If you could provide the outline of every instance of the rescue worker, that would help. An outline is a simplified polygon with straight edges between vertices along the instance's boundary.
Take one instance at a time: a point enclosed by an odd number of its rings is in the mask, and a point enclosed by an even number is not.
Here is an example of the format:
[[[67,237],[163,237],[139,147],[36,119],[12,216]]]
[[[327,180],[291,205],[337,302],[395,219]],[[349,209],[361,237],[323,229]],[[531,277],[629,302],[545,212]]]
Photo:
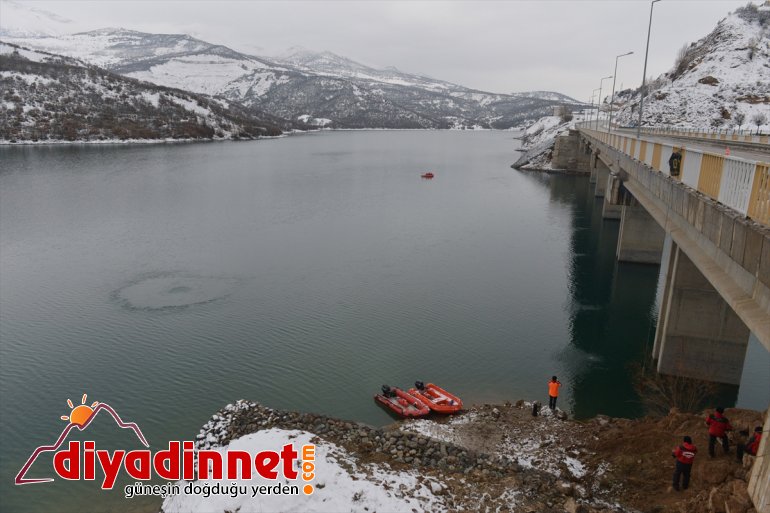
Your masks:
[[[551,410],[555,410],[559,391],[559,388],[561,385],[556,376],[552,376],[552,380],[548,383],[549,397],[549,406]]]
[[[742,462],[744,452],[753,456],[756,456],[758,451],[762,435],[762,426],[755,427],[753,436],[744,444],[740,442],[737,446],[737,459],[739,463]]]
[[[682,155],[679,148],[674,148],[668,162],[670,169],[670,176],[674,177],[678,177],[681,169]]]
[[[697,452],[697,448],[692,444],[692,440],[690,436],[683,436],[683,443],[672,451],[672,456],[676,459],[675,470],[673,476],[673,490],[680,491],[680,477],[681,479],[681,489],[688,489],[693,461]]]
[[[711,458],[715,457],[715,447],[717,438],[721,439],[721,441],[725,454],[729,454],[729,443],[727,435],[727,432],[733,429],[728,419],[723,415],[724,411],[724,407],[717,407],[715,413],[710,415],[706,420],[706,423],[709,427],[709,440],[708,451]]]

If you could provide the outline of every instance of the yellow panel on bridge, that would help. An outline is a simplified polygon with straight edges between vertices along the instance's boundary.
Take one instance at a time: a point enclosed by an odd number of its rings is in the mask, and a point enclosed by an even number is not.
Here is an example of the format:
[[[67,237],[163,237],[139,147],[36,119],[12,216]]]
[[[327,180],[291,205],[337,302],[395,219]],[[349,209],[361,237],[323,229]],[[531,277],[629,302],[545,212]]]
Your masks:
[[[658,143],[654,143],[653,149],[652,160],[652,167],[657,170],[662,171],[660,166],[661,162],[661,157],[662,145]]]
[[[724,166],[724,158],[720,156],[704,153],[702,159],[700,173],[698,181],[698,190],[703,193],[714,199],[718,199],[719,195],[721,179]]]
[[[748,213],[749,217],[761,223],[766,225],[770,224],[770,164],[764,163],[758,163],[756,167],[755,175],[750,199]]]

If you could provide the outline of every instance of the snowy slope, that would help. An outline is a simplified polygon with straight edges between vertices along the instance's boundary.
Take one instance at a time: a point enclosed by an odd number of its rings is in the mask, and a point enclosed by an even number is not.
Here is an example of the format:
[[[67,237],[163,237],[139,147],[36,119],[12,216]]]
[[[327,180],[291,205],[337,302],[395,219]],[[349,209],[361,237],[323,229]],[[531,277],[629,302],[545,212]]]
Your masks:
[[[447,488],[435,479],[424,479],[417,470],[393,470],[384,465],[363,464],[355,456],[336,444],[319,439],[315,434],[303,431],[272,428],[241,437],[216,450],[223,453],[227,450],[247,451],[253,454],[266,449],[279,448],[290,442],[298,447],[308,444],[316,444],[314,492],[308,495],[260,495],[253,497],[248,494],[234,497],[227,495],[212,495],[208,497],[183,494],[167,498],[162,505],[162,513],[182,513],[238,511],[242,513],[270,511],[281,512],[304,512],[309,511],[334,513],[344,511],[430,512],[447,510],[446,498],[433,493]],[[277,483],[257,476],[251,479],[236,481],[236,485],[273,486]],[[303,486],[302,480],[285,483]],[[196,481],[194,485],[203,485],[206,481]],[[186,483],[182,481],[178,485],[183,489]],[[208,481],[213,485],[217,481]]]
[[[4,92],[0,107],[0,142],[32,142],[192,139],[254,138],[264,135],[279,135],[281,130],[272,122],[262,119],[238,106],[183,91],[166,88],[117,75],[73,59],[31,50],[0,42],[0,87]]]
[[[748,128],[754,115],[763,112],[770,120],[770,7],[743,7],[724,18],[710,34],[690,46],[680,65],[675,64],[671,70],[654,81],[644,104],[644,125],[707,128],[732,128],[738,125],[735,115],[742,113],[745,119],[741,125]],[[639,94],[618,96],[622,105],[617,117],[619,123],[629,125],[638,122]]]
[[[533,98],[556,101],[568,104],[579,104],[580,102],[564,94],[552,91],[527,91],[523,92],[517,92],[511,93],[511,96],[527,98]]]
[[[459,128],[484,127],[507,128],[531,122],[550,112],[551,106],[574,101],[553,96],[498,94],[475,90],[415,73],[406,73],[392,67],[377,69],[329,52],[316,52],[296,48],[276,59],[269,59],[243,53],[182,34],[154,34],[116,28],[62,35],[61,27],[54,27],[48,36],[42,31],[16,30],[8,23],[9,36],[6,41],[22,46],[76,58],[127,76],[160,85],[223,98],[288,119],[329,120],[316,123],[339,128]],[[23,13],[16,16],[19,26],[36,26],[32,19],[40,14],[29,10],[25,20]]]
[[[61,35],[77,31],[78,27],[75,22],[50,12],[32,7],[28,4],[24,5],[12,0],[1,0],[0,5],[0,37],[6,38],[11,37],[33,37],[43,35]]]

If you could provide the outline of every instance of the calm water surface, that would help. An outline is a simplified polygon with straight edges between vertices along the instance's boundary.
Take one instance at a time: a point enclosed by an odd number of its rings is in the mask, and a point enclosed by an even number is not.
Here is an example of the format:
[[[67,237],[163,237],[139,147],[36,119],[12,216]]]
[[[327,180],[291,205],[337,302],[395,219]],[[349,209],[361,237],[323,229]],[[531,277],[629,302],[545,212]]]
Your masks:
[[[157,509],[158,501],[124,501],[120,490],[101,494],[93,484],[62,483],[14,487],[11,480],[35,446],[53,442],[65,424],[58,416],[69,413],[66,398],[103,401],[140,426],[154,449],[174,439],[191,439],[215,410],[241,397],[276,407],[312,411],[381,425],[392,421],[371,399],[382,383],[405,386],[417,379],[441,383],[470,403],[545,397],[547,378],[556,373],[564,384],[560,405],[581,418],[599,413],[632,417],[643,412],[631,384],[629,366],[644,359],[653,333],[658,267],[616,264],[617,222],[603,222],[586,178],[521,174],[509,168],[518,144],[509,132],[446,132],[381,131],[314,134],[260,142],[122,147],[0,148],[0,345],[2,511],[92,511]],[[753,341],[742,388],[727,400],[758,408],[767,407],[768,358]],[[135,438],[100,416],[84,435],[106,449],[139,447]],[[40,458],[32,475],[45,476],[51,459]],[[429,169],[438,175],[431,182],[418,176]]]

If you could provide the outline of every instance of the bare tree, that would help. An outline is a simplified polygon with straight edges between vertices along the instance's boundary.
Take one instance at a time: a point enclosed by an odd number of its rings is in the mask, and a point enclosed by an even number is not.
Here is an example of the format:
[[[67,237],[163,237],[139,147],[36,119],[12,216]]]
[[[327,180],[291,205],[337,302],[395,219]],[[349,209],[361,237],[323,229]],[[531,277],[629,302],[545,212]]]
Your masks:
[[[767,117],[764,113],[760,112],[757,112],[759,113],[754,114],[751,119],[752,123],[756,125],[757,127],[757,134],[759,134],[759,130],[760,126],[765,124],[767,121]]]
[[[695,412],[700,411],[707,405],[709,400],[717,393],[718,388],[715,383],[677,376],[658,374],[654,367],[646,366],[634,366],[635,373],[634,387],[639,395],[641,400],[649,414],[658,415],[666,415],[671,408],[675,407],[685,412]]]
[[[734,118],[737,128],[740,129],[744,122],[746,117],[744,113],[740,112],[736,112],[734,116]]]

